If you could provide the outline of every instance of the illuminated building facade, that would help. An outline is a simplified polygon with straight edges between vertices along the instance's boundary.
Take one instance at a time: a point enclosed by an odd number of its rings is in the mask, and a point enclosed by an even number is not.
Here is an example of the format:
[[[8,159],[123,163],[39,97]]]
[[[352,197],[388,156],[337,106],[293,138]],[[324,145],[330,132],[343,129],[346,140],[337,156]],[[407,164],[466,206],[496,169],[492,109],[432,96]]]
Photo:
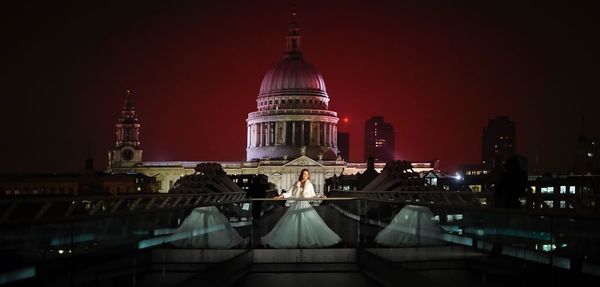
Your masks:
[[[309,169],[316,193],[324,192],[325,180],[335,175],[359,173],[367,169],[367,163],[347,163],[338,153],[337,113],[328,109],[329,99],[323,78],[316,68],[303,59],[298,23],[293,13],[290,30],[286,38],[286,47],[283,59],[266,73],[262,81],[257,99],[257,111],[248,114],[247,123],[247,156],[246,161],[232,162],[219,162],[228,175],[266,175],[273,188],[288,190],[297,180],[301,170],[305,168]],[[116,126],[116,141],[113,149],[109,152],[108,167],[113,172],[139,172],[156,178],[160,192],[168,192],[180,177],[194,173],[194,168],[202,161],[183,161],[143,162],[139,136],[139,125],[129,93],[126,98],[121,117]]]

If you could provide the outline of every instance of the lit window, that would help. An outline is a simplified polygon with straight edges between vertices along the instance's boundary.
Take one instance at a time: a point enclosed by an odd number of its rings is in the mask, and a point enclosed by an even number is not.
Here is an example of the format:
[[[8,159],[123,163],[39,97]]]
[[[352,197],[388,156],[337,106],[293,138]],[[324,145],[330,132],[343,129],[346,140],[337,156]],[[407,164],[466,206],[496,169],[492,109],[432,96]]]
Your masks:
[[[569,189],[569,193],[571,194],[575,194],[576,188],[575,186],[570,186]]]
[[[566,192],[566,186],[560,186],[560,194],[565,194]]]
[[[560,207],[561,209],[566,208],[566,202],[564,201],[560,201]]]

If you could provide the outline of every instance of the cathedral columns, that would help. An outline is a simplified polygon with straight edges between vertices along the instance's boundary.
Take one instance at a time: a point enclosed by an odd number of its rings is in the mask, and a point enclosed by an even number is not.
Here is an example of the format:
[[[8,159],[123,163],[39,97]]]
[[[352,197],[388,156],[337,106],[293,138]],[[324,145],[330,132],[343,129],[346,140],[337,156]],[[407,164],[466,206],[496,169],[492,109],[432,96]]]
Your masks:
[[[262,130],[260,128],[260,123],[257,123],[256,126],[256,146],[262,146],[262,139],[261,134],[262,136]]]
[[[260,135],[260,146],[264,146],[266,145],[265,140],[265,134],[264,123],[259,123]]]
[[[260,132],[258,124],[253,124],[254,132],[254,146],[257,147],[260,145]]]
[[[270,127],[268,122],[264,123],[263,124],[265,132],[265,146],[269,146],[270,144]]]
[[[275,144],[275,122],[269,122],[269,140],[270,146],[276,145]]]
[[[299,122],[301,123],[301,133],[300,137],[301,141],[300,139],[301,144],[299,145],[303,146],[307,145],[305,143],[305,122],[303,121]]]
[[[337,147],[337,125],[333,125],[333,146]]]
[[[292,122],[292,131],[291,135],[292,134],[291,138],[292,142],[291,144],[294,145],[296,145],[295,141],[296,135],[296,122]]]
[[[321,123],[321,126],[320,124],[322,131],[321,129],[321,134],[322,138],[320,144],[320,145],[325,146],[326,146],[327,139],[326,128],[327,123]]]
[[[325,129],[325,143],[322,145],[329,146],[330,146],[329,142],[331,141],[331,135],[329,133],[329,123],[324,123],[326,124],[322,127]]]
[[[316,125],[317,129],[317,132],[315,133],[317,137],[316,140],[317,145],[321,145],[321,143],[322,137],[321,139],[322,134],[321,123],[317,123]]]
[[[273,129],[274,131],[273,136],[274,134],[273,139],[273,145],[277,145],[278,144],[278,140],[279,132],[277,126],[278,126],[278,122],[273,122]]]
[[[271,144],[271,129],[270,122],[266,122],[265,124],[264,122],[265,128],[265,144],[266,146],[270,146]]]
[[[327,137],[328,139],[327,144],[328,146],[332,146],[332,125],[333,124],[329,123],[327,125]]]

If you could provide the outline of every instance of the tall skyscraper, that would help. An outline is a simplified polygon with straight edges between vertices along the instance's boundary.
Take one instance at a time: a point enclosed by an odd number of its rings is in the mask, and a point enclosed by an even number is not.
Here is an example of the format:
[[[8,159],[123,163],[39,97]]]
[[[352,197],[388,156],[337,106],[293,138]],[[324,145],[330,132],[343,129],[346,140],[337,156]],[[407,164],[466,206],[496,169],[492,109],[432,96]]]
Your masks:
[[[346,161],[349,161],[349,152],[350,146],[349,133],[343,132],[338,132],[337,134],[337,138],[338,152],[342,159]]]
[[[483,129],[482,136],[482,164],[486,167],[493,169],[498,168],[500,169],[508,158],[516,153],[516,128],[515,123],[505,116],[501,116],[488,120],[488,126]]]
[[[369,156],[372,156],[376,162],[386,162],[394,160],[395,144],[395,137],[394,130],[391,124],[384,122],[384,118],[381,116],[375,116],[365,122],[364,149],[364,160],[367,161]]]

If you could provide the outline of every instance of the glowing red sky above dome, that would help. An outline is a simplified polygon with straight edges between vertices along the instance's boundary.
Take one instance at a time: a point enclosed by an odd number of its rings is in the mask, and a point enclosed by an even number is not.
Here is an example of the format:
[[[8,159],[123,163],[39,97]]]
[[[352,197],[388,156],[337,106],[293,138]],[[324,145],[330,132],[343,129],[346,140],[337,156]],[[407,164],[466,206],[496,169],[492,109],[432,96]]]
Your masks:
[[[569,4],[544,2],[544,6],[521,3],[482,4],[477,1],[461,1],[457,4],[445,4],[441,1],[376,1],[298,1],[297,6],[304,56],[323,75],[330,99],[329,108],[350,121],[340,124],[340,130],[349,132],[351,140],[350,161],[361,161],[364,120],[378,114],[395,127],[397,158],[412,160],[441,159],[442,169],[453,170],[458,164],[479,162],[481,155],[481,131],[488,119],[501,115],[508,115],[517,125],[517,151],[529,157],[530,166],[538,165],[542,170],[567,169],[572,162],[576,140],[581,131],[581,117],[586,116],[586,134],[600,135],[598,105],[600,96],[599,66],[596,7],[589,3]],[[132,89],[141,125],[141,137],[145,160],[243,160],[245,156],[247,114],[255,110],[261,79],[282,58],[292,4],[282,1],[195,1],[172,3],[168,1],[143,1],[126,3],[118,1],[111,4],[18,4],[8,8],[11,31],[8,50],[2,57],[12,75],[0,105],[3,157],[0,171],[35,171],[76,170],[82,168],[89,141],[97,168],[105,167],[106,155],[114,140],[114,125],[119,115],[125,90]]]

